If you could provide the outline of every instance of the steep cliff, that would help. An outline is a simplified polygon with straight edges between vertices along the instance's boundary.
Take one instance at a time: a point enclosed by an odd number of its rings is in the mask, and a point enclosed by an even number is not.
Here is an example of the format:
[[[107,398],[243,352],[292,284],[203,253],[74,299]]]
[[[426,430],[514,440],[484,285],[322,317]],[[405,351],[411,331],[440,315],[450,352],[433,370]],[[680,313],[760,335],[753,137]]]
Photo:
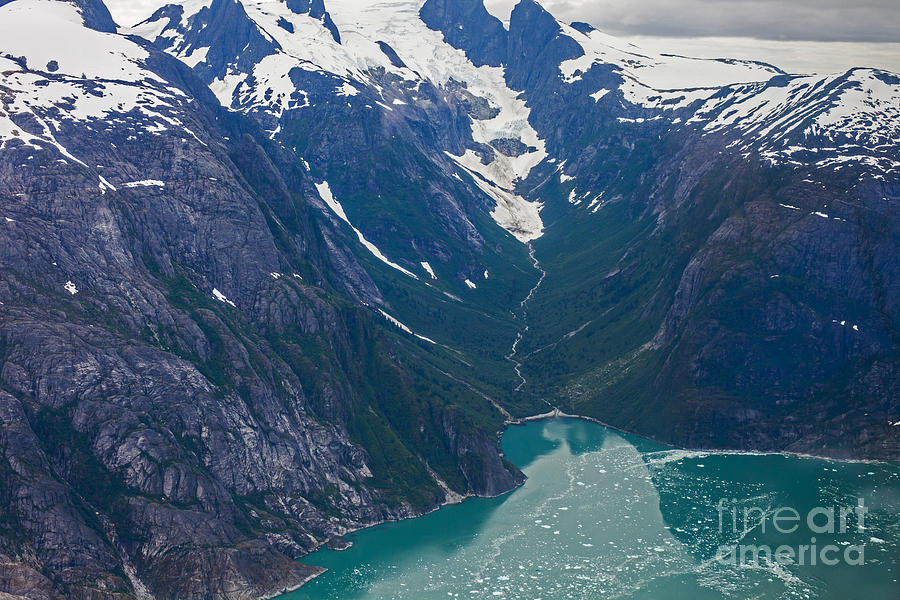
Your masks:
[[[352,239],[332,215],[299,158],[270,141],[254,121],[227,111],[185,65],[135,40],[93,29],[82,6],[60,2],[21,0],[1,8],[4,41],[0,162],[3,234],[0,243],[0,385],[3,519],[0,540],[4,566],[0,592],[32,598],[206,597],[257,598],[297,585],[317,571],[293,560],[346,530],[422,513],[444,502],[448,494],[498,494],[515,487],[521,475],[499,457],[495,434],[504,418],[491,404],[435,365],[448,360],[432,343],[411,337],[355,298],[377,303],[381,292],[345,244]],[[37,32],[52,32],[53,45]]]
[[[294,560],[349,529],[421,514],[459,495],[504,493],[522,478],[498,453],[496,434],[508,417],[545,412],[547,403],[678,445],[794,451],[862,458],[900,458],[900,273],[898,269],[900,162],[900,78],[869,68],[828,76],[794,76],[755,61],[704,60],[645,52],[585,25],[562,23],[533,0],[521,0],[506,21],[491,15],[480,1],[198,1],[163,6],[136,27],[117,30],[104,6],[93,0],[0,2],[0,564],[0,594],[31,598],[258,598],[298,585],[317,571]]]

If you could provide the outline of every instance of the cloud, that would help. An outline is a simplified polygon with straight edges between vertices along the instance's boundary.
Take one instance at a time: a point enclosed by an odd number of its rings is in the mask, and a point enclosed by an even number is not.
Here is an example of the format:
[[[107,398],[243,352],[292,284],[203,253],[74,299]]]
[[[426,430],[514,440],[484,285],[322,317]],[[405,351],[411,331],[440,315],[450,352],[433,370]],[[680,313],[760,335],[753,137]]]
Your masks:
[[[874,67],[900,73],[900,43],[834,42],[760,40],[749,38],[731,38],[709,37],[696,38],[645,36],[626,36],[625,39],[644,49],[657,52],[709,58],[738,58],[763,61],[777,66],[791,73],[801,74],[818,73],[840,73],[854,67]]]
[[[866,42],[900,42],[900,0],[581,0],[539,0],[544,7],[558,18],[568,21],[586,21],[612,34],[638,36],[685,37],[745,37],[769,40]],[[123,26],[133,25],[147,17],[168,0],[107,0],[107,4],[118,23]],[[485,0],[487,7],[508,13],[517,0]]]
[[[562,20],[584,20],[612,34],[672,37],[741,37],[771,40],[846,42],[900,42],[900,2],[895,0],[693,0],[542,0],[542,6]]]

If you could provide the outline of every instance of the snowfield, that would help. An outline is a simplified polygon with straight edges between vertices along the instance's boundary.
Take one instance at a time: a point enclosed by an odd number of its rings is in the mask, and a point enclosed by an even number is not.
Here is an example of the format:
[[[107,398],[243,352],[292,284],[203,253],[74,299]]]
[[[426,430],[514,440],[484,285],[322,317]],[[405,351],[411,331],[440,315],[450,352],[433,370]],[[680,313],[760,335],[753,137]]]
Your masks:
[[[486,144],[500,137],[519,140],[532,151],[511,158],[498,152],[491,164],[485,165],[471,152],[451,157],[462,169],[473,174],[479,187],[498,204],[492,215],[495,221],[523,242],[538,238],[543,231],[539,204],[529,202],[514,192],[516,183],[547,157],[543,141],[528,122],[530,111],[518,94],[506,85],[502,69],[488,66],[477,67],[459,50],[444,42],[442,34],[427,27],[418,16],[424,0],[377,0],[365,3],[357,0],[331,0],[325,5],[341,35],[341,43],[336,42],[322,21],[305,14],[295,14],[279,0],[243,0],[242,5],[265,38],[275,42],[278,51],[261,59],[248,74],[232,69],[209,85],[224,106],[245,110],[262,109],[279,118],[286,108],[301,108],[308,105],[304,90],[296,89],[288,74],[295,68],[335,75],[344,81],[335,90],[336,95],[356,96],[361,88],[372,88],[384,99],[377,104],[387,111],[401,110],[408,103],[407,99],[391,97],[391,91],[382,87],[374,73],[389,73],[401,80],[413,83],[428,81],[441,90],[452,80],[465,83],[468,92],[487,101],[498,112],[493,118],[472,121],[474,142]],[[171,40],[169,52],[194,66],[204,61],[206,53],[195,59],[197,51],[185,41],[179,31],[188,29],[200,11],[209,6],[211,0],[186,2],[179,23],[168,17],[144,22],[128,31],[154,41],[162,37]],[[396,66],[377,42],[387,43],[406,66]]]
[[[3,92],[0,108],[0,147],[16,143],[40,149],[54,149],[62,158],[90,169],[65,142],[65,129],[70,126],[92,126],[108,128],[112,120],[128,119],[136,125],[135,130],[148,135],[160,134],[173,129],[187,130],[175,114],[174,106],[187,100],[184,93],[169,85],[143,65],[150,54],[137,44],[119,35],[101,32],[85,27],[82,15],[73,4],[49,0],[18,0],[0,7],[0,82]],[[102,194],[117,187],[98,174],[98,188]],[[26,131],[23,123],[31,123]]]

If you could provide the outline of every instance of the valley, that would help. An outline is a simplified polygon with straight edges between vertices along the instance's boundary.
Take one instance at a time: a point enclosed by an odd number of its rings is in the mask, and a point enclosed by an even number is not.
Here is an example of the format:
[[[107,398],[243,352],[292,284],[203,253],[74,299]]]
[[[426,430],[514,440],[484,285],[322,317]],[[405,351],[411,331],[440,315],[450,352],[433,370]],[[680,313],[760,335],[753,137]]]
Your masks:
[[[562,473],[580,459],[606,461],[605,440],[630,458],[596,488],[613,489],[641,468],[641,493],[674,506],[684,492],[647,472],[646,454],[684,447],[707,461],[789,460],[788,474],[807,471],[783,453],[876,464],[893,490],[900,441],[900,75],[872,67],[825,75],[792,74],[759,61],[691,58],[645,51],[583,23],[561,21],[535,0],[520,0],[498,17],[479,0],[160,0],[140,23],[116,23],[102,0],[0,0],[0,597],[93,600],[274,597],[322,572],[305,557],[353,531],[428,515],[454,501],[492,532],[489,546],[451,540],[479,560],[521,522],[492,522],[489,507],[520,506],[512,521],[533,510],[528,467],[541,463],[521,446],[546,447],[547,467]],[[674,544],[674,588],[699,593],[696,567],[708,558],[688,535],[675,535],[652,510],[641,529]],[[598,420],[629,435],[554,421],[531,426],[516,451],[517,427],[500,436],[510,423],[554,410]],[[815,463],[857,477],[855,462]],[[743,466],[709,485],[730,490]],[[384,585],[423,584],[405,571]],[[516,566],[505,553],[492,585]],[[589,585],[620,592],[613,576]],[[575,451],[582,437],[602,447]],[[873,572],[873,581],[897,576],[887,569]]]

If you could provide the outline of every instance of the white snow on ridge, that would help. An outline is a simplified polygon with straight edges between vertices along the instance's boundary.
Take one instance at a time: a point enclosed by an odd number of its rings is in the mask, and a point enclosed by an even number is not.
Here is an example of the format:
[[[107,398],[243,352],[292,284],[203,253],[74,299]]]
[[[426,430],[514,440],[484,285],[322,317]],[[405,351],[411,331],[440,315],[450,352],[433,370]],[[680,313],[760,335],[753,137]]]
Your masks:
[[[382,309],[378,309],[379,312],[386,320],[406,333],[412,335],[417,338],[432,344],[437,344],[434,340],[416,333],[414,332],[407,326],[394,317],[392,316]]]
[[[334,197],[330,188],[327,182],[314,184],[319,194],[319,195],[329,208],[355,232],[360,243],[365,247],[377,258],[389,266],[415,279],[419,279],[418,276],[401,266],[391,261],[373,244],[366,239],[362,233],[351,223],[342,206]]]
[[[626,101],[646,109],[668,110],[699,106],[689,123],[700,124],[707,132],[736,130],[742,134],[742,151],[754,150],[771,163],[805,164],[792,154],[821,151],[823,139],[839,143],[857,143],[861,151],[850,157],[846,148],[832,149],[832,154],[817,162],[816,166],[838,168],[846,162],[866,165],[879,172],[900,170],[900,162],[892,159],[900,138],[900,88],[895,75],[872,69],[855,69],[845,74],[822,76],[786,76],[775,67],[750,61],[702,59],[648,52],[632,44],[595,30],[585,34],[560,22],[563,33],[576,41],[584,51],[584,56],[561,62],[560,73],[565,81],[575,82],[596,63],[613,65],[624,79],[620,89]],[[598,101],[610,90],[600,89],[590,96]],[[775,83],[772,78],[780,75],[785,77]],[[623,119],[619,122],[641,122]]]
[[[765,81],[780,73],[777,69],[763,64],[746,61],[723,61],[657,54],[642,49],[630,43],[597,30],[583,33],[568,25],[560,23],[563,33],[576,41],[584,51],[583,56],[562,62],[560,66],[560,73],[566,81],[572,82],[580,79],[578,72],[587,72],[594,63],[608,63],[616,66],[625,78],[634,81],[637,86],[645,88],[643,93],[633,90],[636,99],[650,91],[689,90],[700,88],[718,88],[730,84]]]
[[[444,42],[442,33],[429,29],[417,15],[425,0],[375,0],[365,3],[355,0],[328,0],[326,6],[341,35],[342,42],[338,45],[320,20],[293,13],[284,2],[276,0],[241,0],[246,12],[265,36],[277,42],[282,51],[263,59],[253,68],[251,80],[244,74],[232,72],[211,84],[211,88],[223,105],[263,109],[279,117],[286,106],[297,106],[298,99],[288,73],[295,68],[333,74],[348,81],[338,89],[338,95],[351,96],[358,94],[361,85],[382,92],[381,77],[372,73],[382,70],[410,82],[429,81],[440,89],[453,80],[465,83],[469,92],[487,101],[500,112],[492,119],[472,121],[474,142],[487,144],[498,138],[515,138],[535,150],[516,157],[508,157],[499,153],[491,164],[485,165],[467,155],[452,157],[468,170],[479,173],[491,191],[486,193],[499,203],[491,216],[523,242],[541,236],[543,227],[539,214],[540,205],[529,203],[513,192],[515,183],[546,157],[544,143],[528,122],[529,110],[517,92],[507,88],[502,68],[476,67],[463,52]],[[169,32],[162,31],[169,24],[156,21],[143,24],[131,31],[152,40]],[[194,0],[184,4],[181,26],[185,24],[211,0]],[[389,44],[406,66],[396,67],[377,42]],[[387,111],[410,100],[386,98],[376,103]],[[184,43],[176,43],[171,51],[177,56],[184,52]],[[278,25],[281,18],[292,25],[293,33]]]
[[[703,126],[706,131],[736,130],[742,133],[743,150],[749,150],[751,141],[757,143],[763,154],[773,162],[794,162],[794,155],[808,153],[820,156],[816,166],[839,168],[841,164],[850,163],[866,164],[882,171],[900,170],[900,164],[892,158],[891,150],[896,148],[900,139],[900,84],[890,82],[893,75],[873,69],[856,69],[846,74],[819,76],[796,77],[779,86],[757,84],[727,88],[704,103],[689,121]],[[822,140],[833,143],[833,147],[823,144]]]
[[[122,114],[137,110],[144,130],[157,134],[172,126],[181,126],[180,121],[168,114],[174,101],[182,101],[185,95],[176,88],[167,87],[161,79],[142,65],[149,55],[146,50],[122,36],[100,32],[85,27],[79,10],[70,3],[46,0],[18,0],[0,7],[0,53],[25,58],[28,69],[7,58],[0,58],[0,69],[7,94],[0,108],[0,147],[15,139],[35,147],[55,147],[63,156],[86,167],[57,138],[63,122],[103,120],[113,114]],[[30,115],[41,128],[40,134],[30,134],[20,129],[10,117],[15,114]],[[114,189],[111,183],[100,181],[101,190]]]
[[[873,113],[881,116],[885,122],[893,123],[892,131],[883,133],[880,139],[871,140],[878,144],[896,141],[900,135],[900,84],[886,82],[884,78],[877,75],[887,76],[886,72],[880,72],[873,69],[855,69],[851,76],[855,84],[842,92],[840,103],[832,107],[817,117],[816,125],[824,129],[832,128],[849,129],[873,129],[869,123],[872,118]]]
[[[28,68],[49,72],[48,63],[56,60],[57,66],[56,74],[83,79],[140,82],[148,79],[161,83],[162,79],[141,66],[149,55],[147,51],[123,36],[95,31],[84,26],[83,18],[74,4],[52,0],[18,0],[0,7],[0,50],[12,56],[28,58]]]

